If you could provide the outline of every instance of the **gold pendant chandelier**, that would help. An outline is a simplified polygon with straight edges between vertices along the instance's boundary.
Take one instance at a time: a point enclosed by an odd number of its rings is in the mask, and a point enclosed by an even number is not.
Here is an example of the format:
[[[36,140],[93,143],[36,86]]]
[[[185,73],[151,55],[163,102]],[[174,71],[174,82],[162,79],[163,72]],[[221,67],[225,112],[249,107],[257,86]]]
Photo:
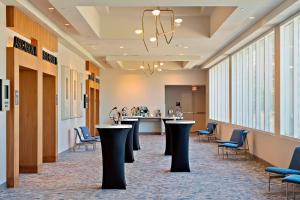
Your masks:
[[[142,20],[142,36],[143,42],[148,53],[149,51],[149,49],[147,43],[145,39],[145,17],[148,12],[154,16],[155,32],[155,36],[154,36],[149,39],[151,43],[152,42],[156,42],[156,46],[158,47],[159,43],[159,37],[163,37],[165,41],[168,45],[170,44],[174,36],[175,32],[175,22],[174,11],[170,9],[160,9],[158,8],[154,9],[146,9],[143,11]],[[161,18],[161,14],[164,14],[164,16],[169,17],[170,23],[170,30],[166,30],[166,29],[163,24]]]
[[[146,75],[152,75],[156,72],[155,71],[161,72],[162,70],[163,69],[159,68],[165,64],[161,62],[157,62],[147,63],[145,64],[144,60],[143,63],[140,67],[141,71],[142,69],[143,71]]]

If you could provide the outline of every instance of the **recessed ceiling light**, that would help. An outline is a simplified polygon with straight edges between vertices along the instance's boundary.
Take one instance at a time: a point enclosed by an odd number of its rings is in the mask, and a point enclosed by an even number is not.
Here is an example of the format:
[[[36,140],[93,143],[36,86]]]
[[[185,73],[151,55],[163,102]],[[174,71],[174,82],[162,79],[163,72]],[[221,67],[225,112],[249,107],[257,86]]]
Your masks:
[[[125,46],[120,46],[120,49],[123,49],[124,47]]]
[[[48,10],[51,11],[49,12],[54,11],[54,7],[49,7]]]
[[[70,26],[70,24],[68,23],[63,24],[66,26]]]
[[[154,16],[158,16],[160,14],[160,10],[156,9],[152,11],[152,13]]]
[[[179,18],[178,18],[173,21],[178,24],[179,24],[183,22],[183,19]]]
[[[142,65],[141,64],[140,69],[144,69],[144,66]]]
[[[184,49],[188,49],[189,47],[188,46],[184,46]]]
[[[148,40],[150,40],[150,42],[155,42],[157,40],[156,37],[152,37]]]
[[[159,66],[156,64],[155,63],[154,68],[157,68]]]
[[[254,16],[250,16],[249,19],[251,19],[251,20],[256,18]]]
[[[159,63],[161,67],[162,66],[165,64],[162,62]]]
[[[138,35],[142,34],[143,31],[141,29],[137,29],[136,31],[135,29],[135,33]]]
[[[163,70],[159,68],[158,71],[161,72]]]

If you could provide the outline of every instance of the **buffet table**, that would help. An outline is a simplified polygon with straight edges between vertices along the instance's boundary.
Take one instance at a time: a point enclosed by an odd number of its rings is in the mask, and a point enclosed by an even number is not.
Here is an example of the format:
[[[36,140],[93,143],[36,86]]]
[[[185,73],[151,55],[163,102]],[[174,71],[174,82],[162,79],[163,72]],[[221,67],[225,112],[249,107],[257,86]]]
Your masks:
[[[171,121],[166,121],[166,123],[169,127],[169,128],[171,134],[172,146],[172,155],[171,172],[190,172],[189,161],[189,133],[191,128],[195,123],[195,121],[181,120],[169,120]]]
[[[126,189],[126,185],[124,168],[125,154],[125,146],[128,133],[132,127],[132,125],[117,125],[105,124],[101,124],[96,126],[97,129],[100,135],[101,141],[102,152],[103,168],[103,174],[102,189]]]

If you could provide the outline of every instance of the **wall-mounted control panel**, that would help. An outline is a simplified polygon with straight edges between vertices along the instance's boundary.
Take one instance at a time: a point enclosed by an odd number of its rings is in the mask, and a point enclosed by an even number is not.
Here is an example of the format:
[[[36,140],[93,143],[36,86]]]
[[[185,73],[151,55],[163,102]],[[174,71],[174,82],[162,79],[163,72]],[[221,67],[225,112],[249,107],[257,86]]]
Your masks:
[[[10,107],[10,84],[9,80],[0,79],[0,111],[9,111]]]

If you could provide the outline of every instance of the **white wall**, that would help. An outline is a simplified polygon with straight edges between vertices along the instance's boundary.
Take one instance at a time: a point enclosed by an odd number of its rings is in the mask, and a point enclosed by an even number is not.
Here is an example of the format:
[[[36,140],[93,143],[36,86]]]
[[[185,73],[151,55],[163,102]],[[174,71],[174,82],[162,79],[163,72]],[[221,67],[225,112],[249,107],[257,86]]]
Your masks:
[[[58,45],[58,153],[62,152],[68,149],[74,145],[74,139],[75,137],[73,128],[86,125],[85,124],[85,112],[83,109],[83,117],[79,118],[75,118],[66,120],[62,120],[61,117],[61,105],[62,107],[61,100],[61,65],[68,66],[72,69],[76,69],[78,72],[86,74],[85,73],[85,60],[76,54],[59,42]],[[85,94],[85,86],[84,84],[83,91]]]
[[[206,72],[198,70],[186,71],[162,71],[151,76],[147,76],[140,71],[124,71],[112,69],[101,70],[100,83],[100,120],[104,123],[109,121],[108,115],[112,107],[116,106],[120,109],[126,105],[130,110],[133,106],[137,106],[146,105],[150,110],[160,109],[163,115],[165,114],[165,85],[206,85]]]
[[[0,2],[0,78],[5,78],[6,76],[6,43],[7,37],[5,25],[6,25],[6,10],[5,5]],[[4,183],[6,180],[6,113],[4,112],[0,112],[0,163],[0,184]]]

